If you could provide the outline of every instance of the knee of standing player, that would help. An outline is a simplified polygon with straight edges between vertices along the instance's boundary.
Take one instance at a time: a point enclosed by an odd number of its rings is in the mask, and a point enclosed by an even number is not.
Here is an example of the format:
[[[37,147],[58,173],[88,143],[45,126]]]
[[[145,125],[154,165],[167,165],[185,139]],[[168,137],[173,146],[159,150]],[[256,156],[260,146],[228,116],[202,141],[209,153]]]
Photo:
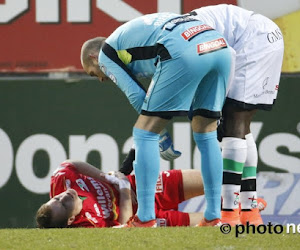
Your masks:
[[[222,128],[223,136],[226,137],[231,137],[240,138],[244,139],[246,134],[250,133],[250,124],[253,117],[256,111],[257,110],[247,110],[237,106],[228,103],[224,106],[223,110],[222,123]]]
[[[223,137],[232,137],[245,139],[245,135],[249,133],[250,133],[250,128],[251,118],[243,114],[236,114],[238,115],[230,116],[223,116],[223,119],[222,124],[220,124],[221,127],[219,129],[222,134]]]
[[[217,120],[214,118],[207,118],[202,116],[196,115],[198,116],[194,116],[192,122],[192,129],[194,132],[201,133],[206,133],[214,131],[217,129]]]

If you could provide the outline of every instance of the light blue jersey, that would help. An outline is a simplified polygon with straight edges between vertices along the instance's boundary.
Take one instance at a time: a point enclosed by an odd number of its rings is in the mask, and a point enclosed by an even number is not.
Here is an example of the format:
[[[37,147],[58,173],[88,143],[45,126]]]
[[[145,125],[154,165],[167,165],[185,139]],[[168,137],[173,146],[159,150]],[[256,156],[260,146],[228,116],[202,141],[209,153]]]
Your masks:
[[[147,115],[155,115],[168,117],[185,114],[192,105],[197,114],[212,117],[217,117],[221,111],[225,97],[229,78],[231,62],[231,54],[223,37],[210,27],[190,16],[182,16],[171,13],[158,13],[139,17],[122,25],[109,36],[99,55],[99,64],[102,71],[125,93],[131,104],[138,112]],[[147,94],[142,85],[138,82],[137,77],[148,77],[152,78]]]

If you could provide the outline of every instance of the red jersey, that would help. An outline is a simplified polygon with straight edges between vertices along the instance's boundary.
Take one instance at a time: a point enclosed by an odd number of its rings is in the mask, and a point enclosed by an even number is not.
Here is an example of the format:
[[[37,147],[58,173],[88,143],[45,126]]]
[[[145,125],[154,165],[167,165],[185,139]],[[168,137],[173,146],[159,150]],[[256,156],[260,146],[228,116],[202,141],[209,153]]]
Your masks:
[[[79,173],[73,165],[69,163],[65,163],[55,172],[51,178],[51,183],[50,198],[51,198],[65,191],[69,188],[75,189],[79,196],[83,201],[83,206],[80,214],[76,216],[75,220],[71,226],[76,227],[109,227],[119,225],[118,220],[117,222],[119,211],[119,193],[113,186],[86,176]]]
[[[157,222],[159,226],[189,226],[190,222],[189,218],[189,214],[184,212],[178,211],[178,205],[186,199],[184,199],[183,182],[182,174],[181,170],[168,170],[160,173],[156,186],[155,199],[155,211]],[[136,190],[135,175],[130,175],[132,176],[128,176],[132,188],[135,192]],[[137,205],[133,207],[133,212],[136,213],[137,209]]]
[[[76,216],[75,220],[71,226],[74,227],[110,227],[119,224],[117,220],[119,215],[119,192],[111,185],[81,174],[77,170],[71,163],[64,163],[53,175],[51,178],[51,184],[50,197],[57,195],[71,188],[77,191],[78,195],[83,201],[83,206],[80,214]],[[161,172],[157,181],[155,199],[155,211],[158,223],[162,226],[189,226],[189,214],[178,211],[178,204],[184,201],[182,174],[181,170],[170,170]],[[135,175],[131,175],[127,177],[131,184],[132,191],[136,192]],[[137,210],[136,204],[133,208],[133,213],[135,214]]]

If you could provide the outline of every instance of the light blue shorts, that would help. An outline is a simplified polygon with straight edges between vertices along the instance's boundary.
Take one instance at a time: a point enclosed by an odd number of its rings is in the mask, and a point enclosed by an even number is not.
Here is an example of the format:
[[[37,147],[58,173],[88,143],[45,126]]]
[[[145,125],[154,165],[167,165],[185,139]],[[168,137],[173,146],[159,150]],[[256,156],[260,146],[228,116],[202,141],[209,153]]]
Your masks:
[[[185,32],[189,32],[199,25],[198,23],[191,22],[181,24],[171,31],[163,31],[167,34],[157,42],[166,50],[162,54],[169,54],[169,59],[161,58],[158,62],[156,70],[148,90],[142,109],[142,114],[159,116],[169,118],[173,116],[184,115],[193,107],[194,113],[207,117],[216,118],[220,117],[221,112],[224,102],[229,82],[232,60],[232,53],[225,40],[219,33],[214,30],[206,31],[193,37],[189,40],[184,36]]]

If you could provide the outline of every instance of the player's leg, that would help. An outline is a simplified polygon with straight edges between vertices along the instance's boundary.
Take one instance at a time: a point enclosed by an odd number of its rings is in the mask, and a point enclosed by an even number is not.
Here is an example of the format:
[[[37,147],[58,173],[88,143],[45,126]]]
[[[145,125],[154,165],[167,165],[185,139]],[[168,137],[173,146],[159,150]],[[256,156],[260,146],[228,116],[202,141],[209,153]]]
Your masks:
[[[188,169],[190,170],[181,170],[182,173],[183,185],[184,200],[187,200],[204,194],[204,190],[201,173],[199,170]],[[188,213],[189,217],[189,224],[190,226],[194,226],[198,225],[200,221],[204,219],[204,217],[203,212],[195,212],[193,213]]]
[[[210,53],[200,56],[197,47],[198,40],[200,36],[190,41],[186,41],[178,36],[177,32],[182,32],[192,24],[188,23],[180,25],[176,32],[172,32],[165,38],[160,41],[163,45],[160,49],[164,50],[156,67],[156,71],[150,85],[142,108],[142,112],[135,126],[133,133],[136,149],[135,169],[136,173],[138,201],[139,206],[138,211],[138,216],[143,221],[151,220],[153,216],[151,204],[154,198],[153,193],[155,186],[155,182],[158,176],[159,164],[158,139],[157,134],[166,126],[166,120],[158,117],[172,117],[176,115],[186,114],[190,108],[201,79],[211,70],[212,66],[211,59],[215,59],[223,68],[227,68],[226,73],[230,70],[230,56],[227,49],[220,50],[218,55],[223,55],[224,60],[218,60],[221,56],[217,58]],[[220,218],[220,211],[222,168],[222,163],[220,150],[217,146],[216,131],[216,123],[214,120],[214,132],[211,133],[212,129],[205,121],[200,125],[200,130],[195,124],[198,120],[193,118],[193,126],[195,140],[200,150],[203,151],[202,158],[206,159],[202,164],[217,172],[209,186],[207,193],[208,197],[207,219],[211,219]],[[217,95],[223,97],[210,104],[216,104],[219,114],[224,101],[227,82],[221,85]],[[216,32],[212,32],[212,40],[220,36]],[[215,152],[212,152],[216,149],[220,157],[215,157]],[[207,92],[212,88],[207,83]],[[205,39],[209,40],[211,36],[205,35]],[[207,172],[203,173],[204,179],[207,175]],[[198,102],[195,107],[201,108]],[[144,164],[146,164],[147,168],[146,173]],[[163,55],[169,56],[163,59]],[[215,187],[215,183],[221,183]],[[217,158],[217,167],[214,166],[216,162]],[[170,48],[170,52],[166,49]],[[149,175],[151,175],[151,182]]]
[[[203,194],[203,184],[202,184],[200,171],[198,170],[188,169],[190,170],[173,170],[165,171],[161,172],[157,183],[156,190],[156,215],[158,219],[158,224],[161,224],[169,226],[196,226],[203,217],[203,212],[194,213],[190,213],[178,211],[178,205],[182,202],[186,200]]]
[[[217,124],[216,119],[212,119],[199,116],[194,116],[192,122],[192,126],[194,139],[201,154],[201,170],[203,178],[204,189],[205,193],[206,204],[207,204],[204,216],[207,221],[212,221],[220,218],[221,196],[222,174],[222,159],[220,150],[217,139],[217,135],[216,130]]]
[[[223,175],[222,196],[223,200],[222,207],[222,222],[231,224],[232,225],[240,224],[239,205],[241,184],[242,182],[242,175],[244,170],[244,166],[247,158],[247,142],[244,136],[250,132],[250,123],[255,112],[255,110],[249,111],[243,109],[230,103],[225,103],[223,110],[223,125],[224,136],[222,142],[223,170]]]
[[[199,170],[190,169],[188,170],[181,170],[182,174],[183,184],[183,188],[184,200],[187,200],[204,194],[204,190],[202,178],[201,173]]]
[[[182,212],[174,210],[160,210],[158,211],[157,212],[157,224],[162,227],[168,226],[171,227],[178,227],[186,226],[184,227],[191,226],[197,226],[199,223],[203,218],[203,214],[202,212],[196,213],[190,213]]]
[[[240,199],[241,201],[241,221],[244,225],[248,221],[256,225],[263,224],[263,222],[259,212],[258,201],[256,186],[256,176],[257,172],[258,154],[256,144],[252,134],[248,132],[245,136],[247,143],[247,158],[244,166],[242,178]]]
[[[142,115],[140,115],[133,130],[133,135],[136,149],[134,167],[136,176],[137,188],[138,207],[137,216],[142,221],[148,221],[154,219],[154,198],[155,186],[159,172],[159,153],[158,134],[165,126],[170,118],[175,115],[180,115],[184,110],[184,115],[189,109],[198,83],[195,83],[192,78],[193,74],[189,70],[189,59],[186,55],[186,58],[178,57],[168,61],[159,61],[157,65],[155,74],[149,87],[142,109]],[[191,88],[182,88],[187,86],[188,84]]]
[[[142,113],[139,117],[134,127],[133,132],[134,141],[136,149],[135,156],[134,168],[136,176],[138,207],[137,216],[141,222],[146,222],[155,218],[154,207],[154,199],[155,185],[158,177],[160,165],[159,148],[159,133],[164,128],[168,121],[175,115],[180,115],[184,110],[184,115],[188,111],[192,101],[195,90],[198,86],[188,77],[189,71],[184,69],[187,65],[187,58],[178,57],[168,61],[159,61],[157,65],[155,74],[149,87],[142,109]],[[187,85],[190,85],[190,90],[182,87]]]
[[[195,213],[188,213],[189,215],[189,225],[193,227],[196,226],[198,226],[200,221],[202,221],[204,219],[204,215],[203,212],[199,212]]]
[[[211,58],[208,59],[214,61],[216,69],[212,69],[202,80],[197,90],[193,104],[193,113],[192,126],[194,139],[201,154],[201,171],[203,178],[204,189],[207,207],[204,214],[205,220],[199,224],[201,225],[213,225],[208,221],[214,221],[218,223],[220,218],[222,177],[223,164],[221,152],[217,138],[217,120],[220,116],[226,93],[230,81],[231,69],[231,63],[234,63],[230,49],[220,50],[210,54]]]
[[[154,216],[154,199],[155,185],[158,177],[160,165],[159,148],[158,140],[160,131],[164,128],[169,120],[160,117],[170,118],[175,115],[181,115],[183,110],[185,115],[189,109],[198,83],[196,83],[189,78],[189,72],[186,63],[186,59],[177,58],[166,62],[158,62],[157,71],[153,78],[142,108],[142,115],[140,115],[133,130],[134,141],[136,149],[134,167],[136,177],[138,206],[137,217],[143,222],[153,220]],[[182,88],[187,85],[190,85],[190,88]],[[182,69],[186,66],[187,70]]]
[[[198,82],[194,81],[195,77],[190,67],[192,64],[190,56],[184,55],[183,57],[179,56],[167,61],[162,60],[158,62],[154,76],[148,90],[142,109],[142,115],[140,115],[134,127],[133,132],[134,141],[136,149],[134,167],[136,177],[138,206],[137,217],[143,222],[155,219],[154,208],[154,198],[155,186],[159,172],[159,155],[158,134],[165,126],[170,118],[175,115],[179,115],[187,113],[192,102],[194,94],[198,86]]]
[[[155,222],[155,205],[154,201],[156,184],[159,174],[160,165],[159,146],[159,133],[165,126],[168,120],[153,116],[148,116],[140,115],[133,129],[133,134],[136,151],[134,167],[136,177],[137,193],[138,208],[136,221],[134,221],[135,225],[148,226],[154,226]]]
[[[204,194],[204,188],[201,173],[199,170],[188,169],[190,170],[182,170],[181,173],[182,171],[183,186],[184,200],[187,200]],[[203,221],[204,217],[203,212],[195,212],[193,213],[188,213],[189,217],[189,226],[197,226],[202,219]]]
[[[226,101],[222,111],[223,113],[223,121],[224,137],[233,137],[238,138],[245,139],[245,135],[250,133],[250,125],[251,121],[257,110],[255,109],[245,109],[229,101]]]
[[[220,150],[217,139],[217,135],[216,131],[217,123],[216,119],[212,118],[207,118],[199,115],[193,116],[192,125],[194,139],[201,154],[201,170],[203,177],[203,182],[204,186],[206,203],[207,205],[204,214],[205,219],[203,225],[207,222],[216,220],[220,218],[221,196],[222,172],[222,159]]]
[[[222,142],[223,155],[224,159],[223,197],[224,201],[223,205],[223,209],[232,208],[232,202],[235,197],[230,190],[230,185],[234,184],[235,188],[241,184],[240,202],[245,211],[241,213],[241,222],[244,223],[248,220],[251,223],[258,224],[262,223],[261,217],[255,204],[257,196],[256,187],[257,152],[255,142],[250,130],[250,123],[257,109],[270,110],[276,98],[280,76],[280,72],[283,56],[283,43],[282,36],[275,42],[268,41],[268,34],[280,31],[276,24],[267,18],[260,15],[253,15],[250,20],[246,31],[235,46],[237,53],[237,59],[235,77],[229,92],[224,109],[225,123],[225,137]],[[241,175],[241,168],[237,171],[233,171],[233,170],[236,161],[238,165],[243,166]]]

